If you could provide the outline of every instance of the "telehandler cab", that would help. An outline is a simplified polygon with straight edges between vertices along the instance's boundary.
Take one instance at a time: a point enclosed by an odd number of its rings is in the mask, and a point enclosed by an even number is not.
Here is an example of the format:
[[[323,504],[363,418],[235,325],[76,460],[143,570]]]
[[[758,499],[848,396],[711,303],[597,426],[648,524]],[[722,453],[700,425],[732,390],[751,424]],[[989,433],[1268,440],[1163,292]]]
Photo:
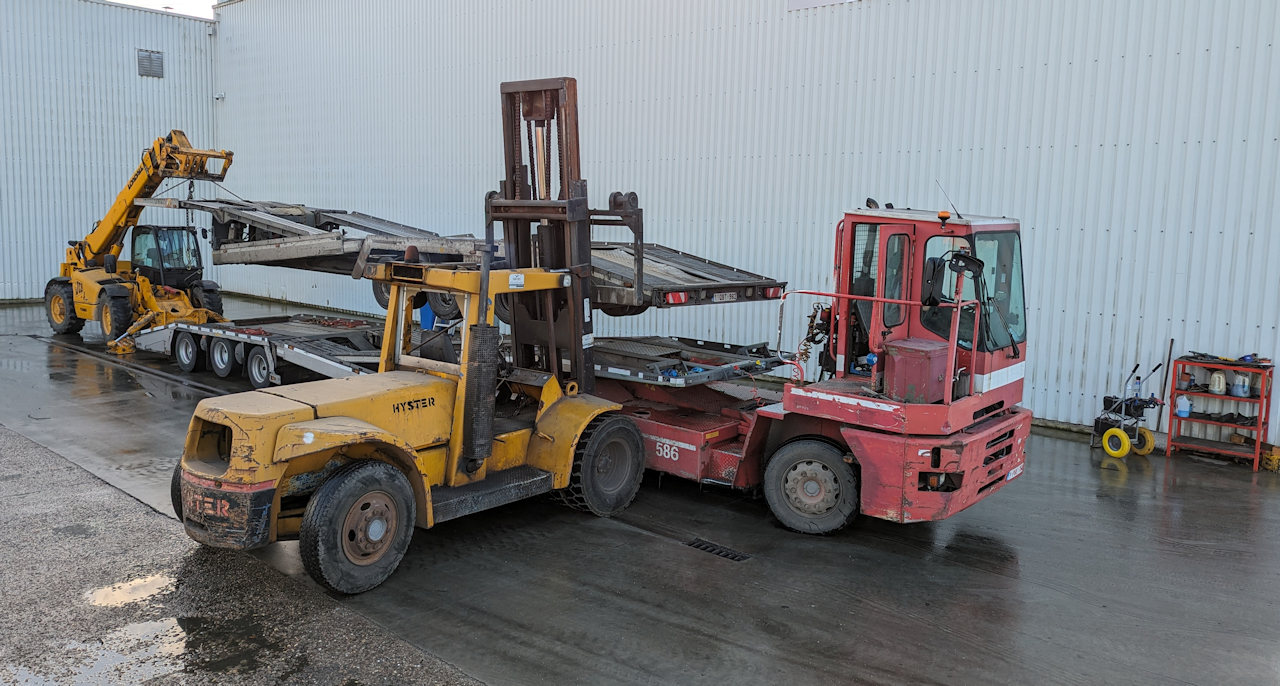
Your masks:
[[[51,328],[58,334],[79,333],[87,320],[100,322],[109,349],[121,353],[133,350],[128,334],[148,326],[160,326],[179,321],[199,324],[211,321],[223,321],[221,295],[217,283],[203,279],[196,229],[189,227],[136,226],[140,213],[165,178],[222,181],[232,161],[231,151],[193,149],[183,131],[174,130],[145,150],[139,165],[106,214],[83,239],[69,242],[58,276],[49,281],[45,290],[46,313]],[[132,261],[118,260],[132,228]]]

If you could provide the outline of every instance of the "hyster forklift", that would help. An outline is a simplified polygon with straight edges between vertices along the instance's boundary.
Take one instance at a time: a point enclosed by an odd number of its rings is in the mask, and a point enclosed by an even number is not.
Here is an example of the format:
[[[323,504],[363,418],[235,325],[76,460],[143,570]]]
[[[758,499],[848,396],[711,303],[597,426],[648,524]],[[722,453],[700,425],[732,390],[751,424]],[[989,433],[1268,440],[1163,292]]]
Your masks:
[[[110,350],[123,353],[133,350],[127,335],[146,326],[160,326],[179,321],[199,324],[223,319],[221,295],[217,283],[204,279],[196,230],[191,227],[136,226],[144,204],[167,178],[222,181],[232,161],[231,151],[194,149],[183,132],[175,129],[144,151],[139,165],[106,214],[83,239],[70,241],[58,276],[49,281],[45,290],[46,315],[55,334],[79,333],[87,321],[99,321]],[[118,259],[131,232],[132,236],[132,261]]]
[[[609,212],[588,210],[577,150],[576,85],[572,78],[502,85],[508,175],[501,192],[487,197],[486,247],[479,264],[368,263],[365,276],[389,284],[389,301],[378,373],[278,387],[201,401],[190,424],[182,458],[173,478],[174,507],[191,537],[209,546],[245,549],[297,537],[305,569],[322,586],[341,593],[358,593],[375,587],[395,571],[414,530],[553,490],[569,506],[607,517],[624,509],[636,495],[644,469],[642,437],[632,419],[619,415],[620,405],[594,396],[589,299],[591,216]],[[445,293],[460,304],[464,323],[460,359],[454,361],[452,347],[412,342],[413,311],[425,304],[427,292]],[[500,297],[508,298],[513,314],[510,363],[503,356],[492,304]],[[510,268],[493,269],[494,221],[503,221]],[[528,166],[523,163],[520,128],[524,122],[536,147]],[[560,152],[553,161],[552,139]],[[412,353],[430,349],[428,358]]]

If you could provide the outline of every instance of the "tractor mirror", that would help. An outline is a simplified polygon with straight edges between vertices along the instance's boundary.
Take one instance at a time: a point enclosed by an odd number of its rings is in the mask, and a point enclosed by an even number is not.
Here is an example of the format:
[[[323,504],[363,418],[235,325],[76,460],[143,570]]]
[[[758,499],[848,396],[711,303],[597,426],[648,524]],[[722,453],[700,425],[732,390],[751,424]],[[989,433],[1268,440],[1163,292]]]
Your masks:
[[[939,257],[930,257],[926,259],[924,274],[924,281],[922,291],[922,305],[927,306],[935,306],[939,304],[944,296],[943,289],[945,278],[946,261]]]

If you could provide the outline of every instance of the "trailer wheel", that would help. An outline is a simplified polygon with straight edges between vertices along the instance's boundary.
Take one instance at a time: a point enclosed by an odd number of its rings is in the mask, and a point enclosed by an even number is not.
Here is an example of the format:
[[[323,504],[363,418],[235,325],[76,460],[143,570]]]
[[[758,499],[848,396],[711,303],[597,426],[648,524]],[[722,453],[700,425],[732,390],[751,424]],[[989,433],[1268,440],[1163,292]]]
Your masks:
[[[426,292],[428,304],[437,318],[443,321],[454,321],[461,318],[461,312],[455,298],[450,294],[431,291]]]
[[[97,307],[97,315],[103,335],[109,341],[114,340],[125,334],[132,324],[133,309],[129,298],[122,296],[112,296],[100,301]]]
[[[830,534],[844,527],[855,518],[859,510],[858,478],[851,465],[845,461],[843,452],[830,444],[813,440],[803,440],[786,444],[774,453],[765,470],[763,489],[772,514],[787,528],[801,533],[818,534]]]
[[[384,310],[388,309],[390,302],[390,284],[387,282],[377,281],[375,280],[370,282],[374,298],[379,307]]]
[[[78,333],[84,327],[84,320],[78,317],[75,312],[72,286],[68,283],[56,281],[51,281],[46,285],[45,296],[46,313],[49,324],[56,334],[71,334]]]
[[[1126,432],[1122,429],[1118,427],[1113,427],[1104,432],[1102,439],[1102,446],[1107,455],[1119,459],[1126,457],[1130,452],[1132,445],[1132,441]]]
[[[267,350],[261,346],[252,346],[245,358],[245,370],[251,385],[256,389],[266,388],[272,385],[271,376],[271,364]]]
[[[385,462],[361,461],[344,467],[323,483],[307,504],[299,534],[299,549],[305,569],[318,584],[332,591],[345,594],[361,593],[379,585],[393,573],[407,550],[416,520],[414,496],[410,484],[401,471]]]
[[[579,439],[568,487],[557,492],[561,502],[575,509],[589,511],[599,516],[608,517],[620,512],[630,504],[638,491],[645,467],[644,446],[642,436],[633,421],[621,415],[606,414],[598,417],[589,424]]]
[[[181,331],[175,337],[173,345],[173,355],[180,369],[188,373],[203,371],[205,364],[205,358],[200,349],[200,342],[196,336],[186,331]]]
[[[182,505],[181,484],[182,475],[181,460],[176,464],[171,479],[171,485],[170,492],[173,511],[179,521],[184,522]]]
[[[236,357],[235,342],[219,338],[213,338],[208,344],[208,362],[210,367],[219,378],[226,378],[239,371],[240,364]]]

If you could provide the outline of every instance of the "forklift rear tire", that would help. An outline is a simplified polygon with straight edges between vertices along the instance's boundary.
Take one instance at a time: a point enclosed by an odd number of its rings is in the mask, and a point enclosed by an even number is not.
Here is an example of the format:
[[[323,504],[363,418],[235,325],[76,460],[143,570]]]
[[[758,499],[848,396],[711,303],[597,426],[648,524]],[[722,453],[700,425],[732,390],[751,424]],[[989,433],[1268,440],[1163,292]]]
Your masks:
[[[124,296],[112,296],[100,301],[97,307],[97,317],[101,326],[102,333],[107,340],[114,340],[125,334],[129,329],[132,323],[133,312],[132,305],[129,298]]]
[[[245,368],[246,374],[253,388],[258,389],[269,387],[273,384],[270,377],[271,369],[271,364],[268,353],[263,347],[254,345],[245,356]]]
[[[74,334],[80,332],[84,325],[84,320],[78,317],[75,311],[73,289],[70,283],[55,281],[50,281],[47,285],[45,291],[45,302],[47,319],[53,331],[57,334]]]
[[[336,593],[355,594],[370,590],[383,582],[394,572],[406,551],[413,533],[416,517],[414,495],[409,482],[400,470],[386,463],[375,461],[360,461],[344,467],[323,483],[309,501],[299,530],[299,551],[306,571],[320,585]]]
[[[1132,447],[1132,452],[1137,455],[1144,456],[1151,454],[1155,448],[1155,440],[1154,435],[1150,430],[1145,427],[1138,427],[1138,436],[1137,440]]]
[[[174,340],[172,354],[180,369],[187,373],[199,372],[204,369],[206,357],[200,349],[200,342],[198,338],[189,332],[183,331],[177,334]]]
[[[210,367],[219,378],[226,378],[238,372],[241,366],[236,357],[236,344],[232,341],[215,337],[208,345],[208,362]]]
[[[815,440],[801,440],[784,445],[774,453],[765,470],[763,489],[772,514],[787,528],[800,533],[827,535],[842,529],[856,517],[859,511],[859,482],[852,465],[845,461],[845,453],[831,444]]]
[[[1114,458],[1121,459],[1127,456],[1131,450],[1132,444],[1131,440],[1127,433],[1122,429],[1118,427],[1114,427],[1107,430],[1102,437],[1102,446],[1105,453]]]
[[[589,511],[599,516],[608,517],[621,512],[630,504],[637,494],[645,468],[645,454],[643,440],[639,430],[631,419],[620,415],[604,414],[593,420],[584,431],[578,443],[568,487],[557,492],[561,502],[575,509]]]
[[[171,485],[170,492],[173,511],[179,522],[183,522],[181,483],[182,475],[181,460],[175,466],[171,480]]]

